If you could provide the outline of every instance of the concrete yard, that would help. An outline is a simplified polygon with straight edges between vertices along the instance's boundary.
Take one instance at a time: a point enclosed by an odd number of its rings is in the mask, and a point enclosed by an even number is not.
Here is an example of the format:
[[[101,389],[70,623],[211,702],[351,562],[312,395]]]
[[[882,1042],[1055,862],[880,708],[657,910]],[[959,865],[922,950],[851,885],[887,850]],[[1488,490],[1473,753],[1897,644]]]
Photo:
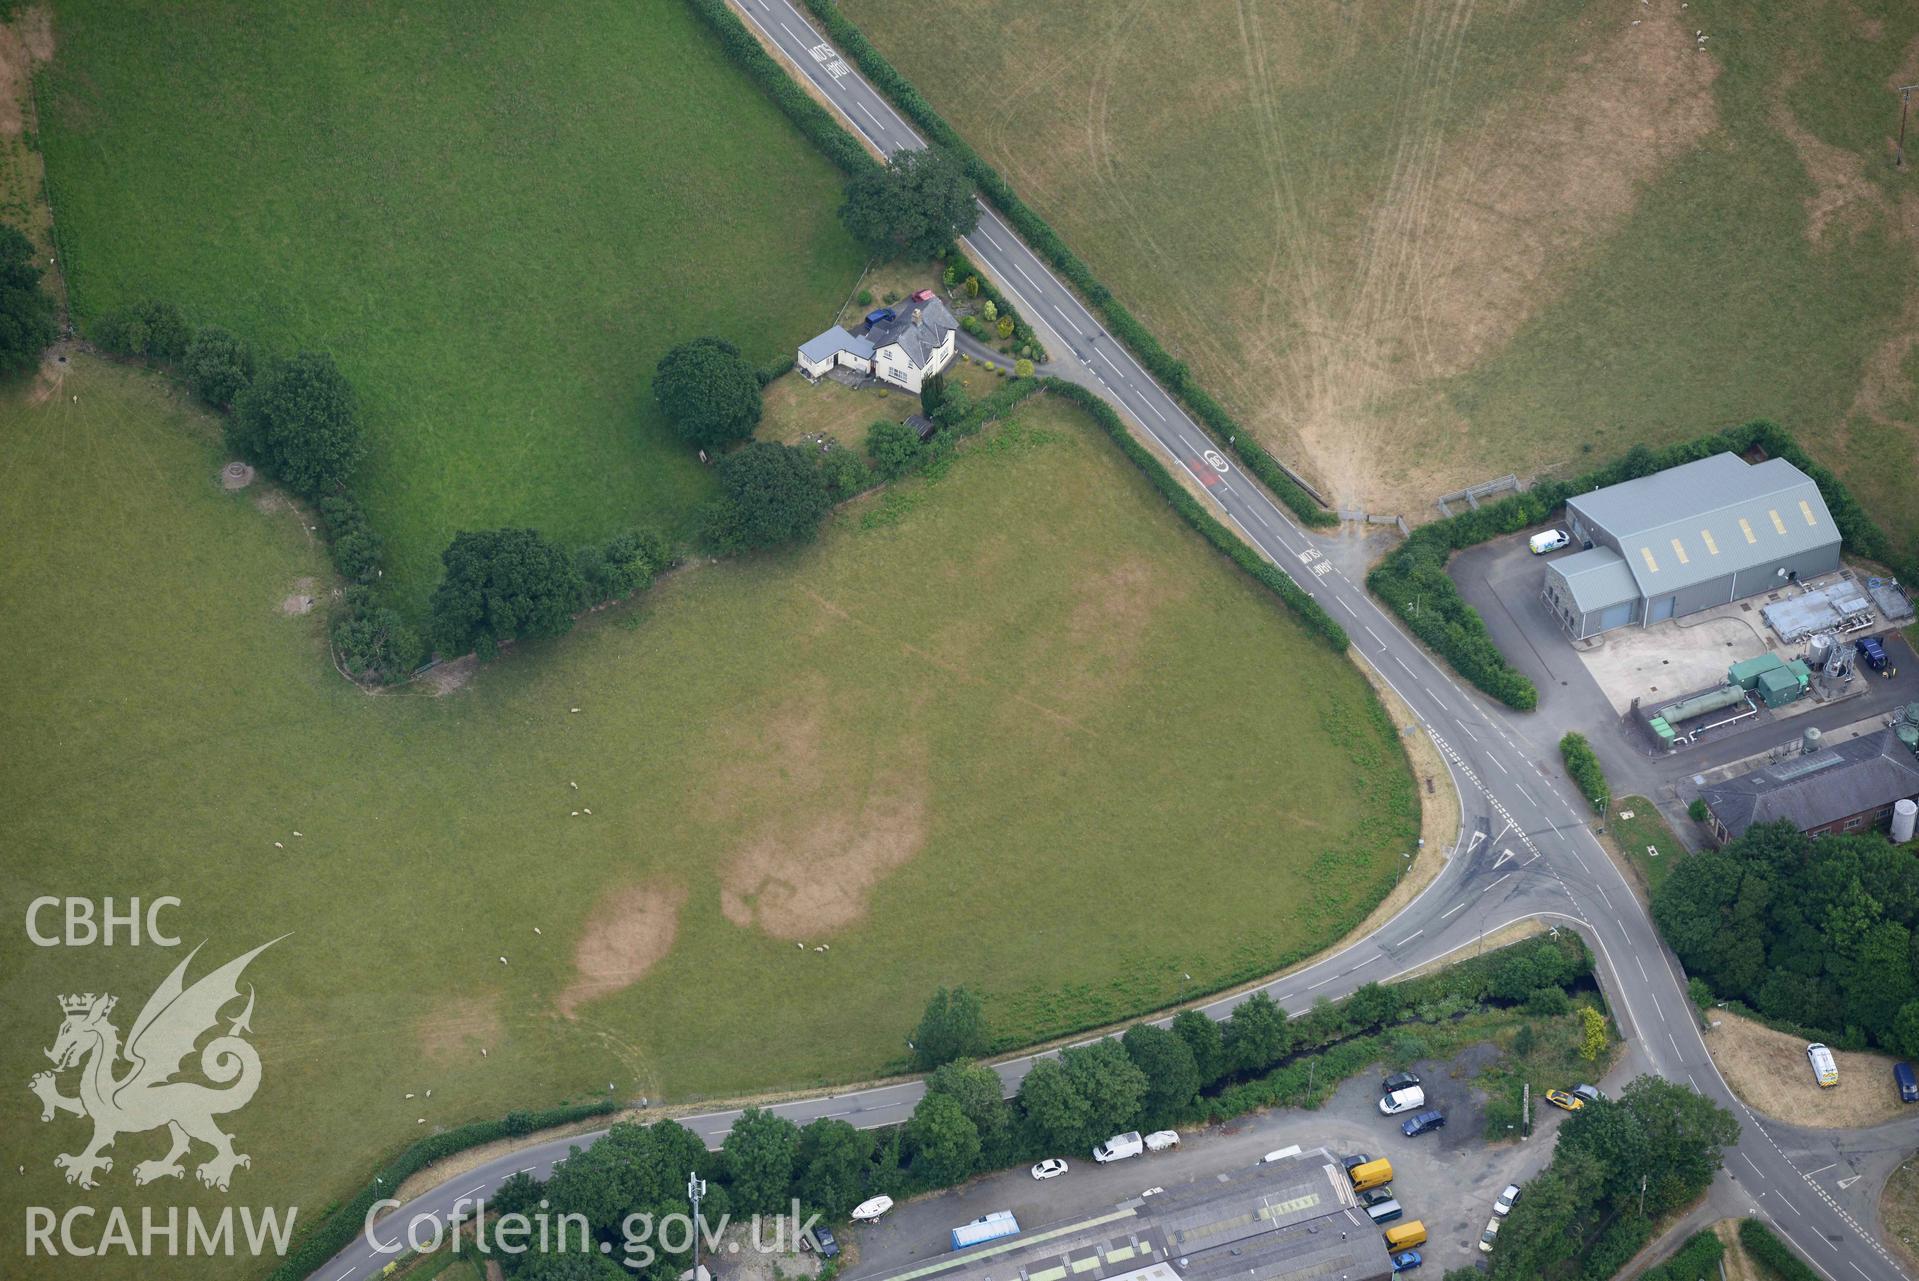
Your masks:
[[[1085,1153],[1063,1153],[1071,1166],[1066,1176],[1035,1182],[1025,1167],[990,1175],[896,1208],[877,1224],[856,1226],[846,1234],[857,1245],[858,1260],[847,1272],[848,1281],[866,1281],[917,1268],[950,1252],[950,1229],[996,1210],[1012,1210],[1027,1234],[1044,1225],[1102,1212],[1153,1187],[1173,1188],[1257,1163],[1264,1153],[1290,1145],[1323,1146],[1340,1156],[1361,1152],[1393,1161],[1395,1195],[1405,1207],[1405,1221],[1422,1220],[1430,1233],[1428,1245],[1420,1247],[1430,1277],[1482,1258],[1475,1247],[1494,1198],[1507,1182],[1523,1182],[1548,1162],[1561,1113],[1539,1104],[1534,1135],[1530,1140],[1494,1145],[1482,1141],[1483,1103],[1467,1080],[1489,1051],[1476,1046],[1447,1061],[1417,1063],[1430,1103],[1448,1113],[1446,1128],[1409,1140],[1399,1133],[1398,1118],[1381,1117],[1377,1109],[1379,1070],[1348,1080],[1324,1107],[1316,1111],[1286,1109],[1239,1118],[1223,1126],[1183,1132],[1179,1149],[1099,1166]]]

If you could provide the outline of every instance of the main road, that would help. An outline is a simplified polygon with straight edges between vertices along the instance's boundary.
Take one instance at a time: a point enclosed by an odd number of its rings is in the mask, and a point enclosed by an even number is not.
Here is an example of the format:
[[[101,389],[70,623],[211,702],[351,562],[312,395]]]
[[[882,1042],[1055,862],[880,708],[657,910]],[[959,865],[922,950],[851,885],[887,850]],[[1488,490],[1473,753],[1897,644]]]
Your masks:
[[[1223,517],[1347,627],[1354,654],[1398,693],[1447,762],[1462,800],[1462,836],[1445,869],[1426,890],[1371,936],[1258,989],[1294,1011],[1411,970],[1528,918],[1576,929],[1595,949],[1602,983],[1638,1068],[1683,1083],[1733,1111],[1743,1122],[1740,1142],[1728,1152],[1714,1202],[1765,1218],[1830,1281],[1889,1281],[1906,1275],[1871,1232],[1873,1179],[1856,1180],[1843,1143],[1765,1123],[1734,1097],[1709,1056],[1683,976],[1621,872],[1599,844],[1581,811],[1583,801],[1558,770],[1553,743],[1534,741],[1539,725],[1467,692],[1326,556],[1320,538],[1300,528],[1263,489],[1231,463],[1176,402],[992,209],[982,204],[979,226],[962,243],[1041,333],[1063,375],[1097,390],[1203,489]],[[881,155],[924,146],[924,140],[788,0],[728,0]],[[595,1134],[556,1140],[508,1155],[430,1190],[399,1208],[313,1275],[321,1281],[348,1281],[375,1273],[396,1253],[410,1224],[446,1219],[518,1171],[542,1177]],[[770,1109],[799,1123],[832,1116],[865,1128],[903,1122],[923,1093],[918,1081],[785,1102]],[[721,1111],[680,1118],[712,1147],[720,1145],[739,1112]],[[1009,1094],[1041,1055],[996,1065]],[[1223,1019],[1250,991],[1202,1007]]]

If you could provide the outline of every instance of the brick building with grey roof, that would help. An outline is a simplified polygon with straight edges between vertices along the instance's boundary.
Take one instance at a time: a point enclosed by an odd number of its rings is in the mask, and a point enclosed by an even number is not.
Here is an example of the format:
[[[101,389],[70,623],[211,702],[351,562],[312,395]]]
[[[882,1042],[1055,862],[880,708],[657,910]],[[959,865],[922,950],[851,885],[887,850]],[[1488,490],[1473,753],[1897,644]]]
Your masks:
[[[1868,832],[1889,820],[1897,800],[1919,798],[1919,758],[1888,729],[1781,761],[1703,788],[1701,795],[1709,812],[1709,825],[1718,844],[1736,839],[1757,823],[1791,821],[1799,831],[1814,835]]]

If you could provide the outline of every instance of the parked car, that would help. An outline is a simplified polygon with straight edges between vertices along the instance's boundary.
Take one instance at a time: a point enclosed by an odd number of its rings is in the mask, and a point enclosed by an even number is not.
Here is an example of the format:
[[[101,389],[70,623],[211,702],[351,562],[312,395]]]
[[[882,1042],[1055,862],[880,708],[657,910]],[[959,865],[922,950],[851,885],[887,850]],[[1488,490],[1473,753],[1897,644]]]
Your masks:
[[[1563,1110],[1570,1112],[1580,1110],[1584,1104],[1582,1099],[1562,1090],[1550,1089],[1544,1094],[1547,1102]]]
[[[1484,1253],[1490,1253],[1493,1248],[1503,1220],[1496,1215],[1490,1218],[1479,1240],[1478,1249]]]
[[[1553,529],[1534,534],[1529,540],[1529,549],[1533,555],[1540,555],[1561,549],[1571,544],[1571,537],[1565,530]]]
[[[1353,1170],[1359,1166],[1369,1163],[1373,1159],[1369,1154],[1359,1153],[1344,1158],[1342,1163],[1346,1171],[1350,1176]]]
[[[1378,1106],[1381,1113],[1385,1115],[1396,1115],[1424,1107],[1427,1101],[1422,1087],[1415,1085],[1387,1095],[1380,1100]]]
[[[1605,1095],[1595,1086],[1588,1084],[1581,1084],[1574,1087],[1572,1093],[1586,1102],[1597,1103],[1605,1101]]]
[[[1919,1102],[1919,1078],[1915,1078],[1914,1068],[1908,1063],[1902,1062],[1895,1064],[1893,1069],[1895,1082],[1900,1097],[1903,1102]]]
[[[1806,1052],[1817,1082],[1822,1088],[1836,1086],[1839,1078],[1836,1060],[1828,1047],[1822,1043],[1812,1043],[1807,1046]]]
[[[1414,1137],[1425,1132],[1443,1127],[1445,1123],[1444,1113],[1438,1110],[1431,1110],[1421,1113],[1402,1123],[1401,1130],[1406,1137]]]
[[[832,1260],[841,1253],[841,1249],[833,1233],[824,1226],[816,1225],[810,1231],[811,1247],[816,1249],[822,1259]],[[808,1243],[803,1237],[802,1242],[802,1249],[808,1248]]]
[[[1393,1256],[1391,1261],[1394,1274],[1409,1271],[1422,1265],[1423,1259],[1418,1251],[1408,1250]]]
[[[1377,1159],[1349,1168],[1348,1173],[1356,1192],[1387,1185],[1393,1179],[1393,1171],[1390,1161],[1385,1159]]]
[[[1520,1196],[1521,1188],[1516,1184],[1508,1184],[1495,1200],[1493,1207],[1494,1214],[1502,1217],[1509,1213]]]
[[[870,1199],[861,1203],[853,1209],[850,1216],[854,1221],[863,1222],[875,1221],[892,1208],[894,1204],[892,1198],[882,1195]]]
[[[1048,1158],[1034,1165],[1031,1169],[1031,1177],[1036,1180],[1046,1180],[1060,1176],[1068,1172],[1068,1164],[1065,1160],[1057,1158]]]
[[[1395,1199],[1390,1184],[1365,1190],[1357,1194],[1362,1208],[1368,1208],[1374,1205]]]
[[[1149,1133],[1144,1138],[1144,1143],[1148,1151],[1157,1152],[1179,1147],[1180,1137],[1177,1131],[1168,1129]]]
[[[1859,656],[1859,661],[1874,671],[1883,671],[1887,666],[1889,660],[1882,643],[1878,638],[1871,636],[1858,639],[1855,643],[1855,648]]]
[[[1410,1072],[1402,1072],[1387,1076],[1382,1082],[1382,1094],[1391,1094],[1397,1091],[1412,1087],[1420,1086],[1422,1082],[1419,1076]]]
[[[1383,1224],[1395,1221],[1403,1217],[1403,1208],[1396,1199],[1388,1199],[1365,1206],[1366,1211],[1374,1224]]]

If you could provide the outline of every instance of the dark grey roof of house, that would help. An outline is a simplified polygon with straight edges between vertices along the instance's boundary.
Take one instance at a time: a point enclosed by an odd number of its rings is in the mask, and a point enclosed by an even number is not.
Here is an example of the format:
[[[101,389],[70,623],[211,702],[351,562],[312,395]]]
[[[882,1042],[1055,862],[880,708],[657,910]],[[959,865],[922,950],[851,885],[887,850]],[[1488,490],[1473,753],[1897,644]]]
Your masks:
[[[905,300],[896,305],[895,315],[872,326],[865,334],[876,350],[898,342],[915,367],[926,368],[932,355],[958,327],[955,318],[942,301],[936,297],[922,302]]]
[[[899,1281],[1093,1281],[1304,1281],[1308,1280],[1388,1281],[1391,1265],[1380,1230],[1360,1207],[1339,1161],[1323,1148],[1135,1198],[1105,1211],[1054,1224],[1024,1224],[1021,1235],[914,1263],[897,1274]]]
[[[1645,597],[1669,594],[1732,572],[1776,563],[1809,550],[1839,543],[1839,533],[1814,481],[1784,459],[1769,459],[1755,466],[1730,453],[1723,453],[1571,498],[1567,506],[1618,541],[1627,568]]]
[[[1583,614],[1597,613],[1610,606],[1639,599],[1639,589],[1622,557],[1610,547],[1595,547],[1549,563],[1548,571],[1559,576],[1565,581],[1575,607]]]
[[[1919,797],[1919,759],[1889,729],[1772,764],[1703,789],[1702,796],[1713,813],[1734,838],[1756,823],[1789,819],[1802,831],[1889,805],[1901,798]]]

